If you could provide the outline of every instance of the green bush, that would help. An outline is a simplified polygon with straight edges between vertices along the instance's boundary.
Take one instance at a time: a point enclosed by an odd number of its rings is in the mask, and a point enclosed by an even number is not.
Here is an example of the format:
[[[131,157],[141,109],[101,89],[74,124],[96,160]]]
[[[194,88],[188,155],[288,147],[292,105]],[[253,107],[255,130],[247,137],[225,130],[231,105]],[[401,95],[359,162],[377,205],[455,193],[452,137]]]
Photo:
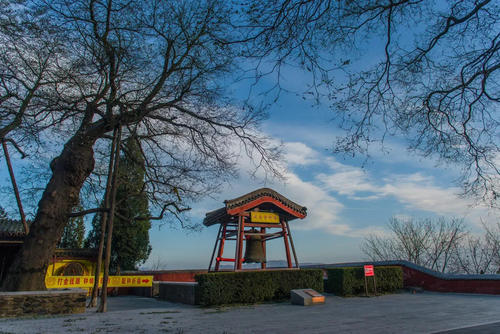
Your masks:
[[[327,269],[328,279],[326,283],[326,291],[332,293],[343,296],[351,296],[365,294],[364,279],[364,271],[363,267],[345,267],[343,268],[331,268]],[[377,293],[389,293],[394,292],[403,287],[403,275],[401,267],[395,266],[379,266],[374,268],[377,289]],[[374,293],[373,279],[367,276],[368,290],[370,293]]]
[[[198,296],[200,304],[205,305],[215,305],[237,303],[251,303],[274,300],[282,300],[290,297],[290,290],[294,289],[311,288],[322,293],[323,289],[323,273],[321,269],[305,269],[301,270],[284,270],[262,271],[240,272],[220,272],[195,275],[195,279],[198,283]]]

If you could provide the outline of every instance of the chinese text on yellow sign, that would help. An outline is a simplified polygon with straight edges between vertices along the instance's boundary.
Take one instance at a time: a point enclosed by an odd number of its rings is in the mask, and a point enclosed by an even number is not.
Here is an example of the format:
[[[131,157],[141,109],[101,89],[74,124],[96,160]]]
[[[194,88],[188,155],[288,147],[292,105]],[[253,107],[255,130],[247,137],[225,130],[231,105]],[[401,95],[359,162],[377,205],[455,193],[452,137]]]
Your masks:
[[[48,289],[53,288],[92,288],[94,285],[94,276],[48,276],[45,280],[46,286]],[[110,276],[108,279],[108,287],[152,287],[153,276]],[[102,287],[103,277],[100,276],[99,287]]]
[[[263,212],[258,212],[252,211],[250,212],[251,218],[251,222],[260,223],[279,223],[279,215],[275,213]]]

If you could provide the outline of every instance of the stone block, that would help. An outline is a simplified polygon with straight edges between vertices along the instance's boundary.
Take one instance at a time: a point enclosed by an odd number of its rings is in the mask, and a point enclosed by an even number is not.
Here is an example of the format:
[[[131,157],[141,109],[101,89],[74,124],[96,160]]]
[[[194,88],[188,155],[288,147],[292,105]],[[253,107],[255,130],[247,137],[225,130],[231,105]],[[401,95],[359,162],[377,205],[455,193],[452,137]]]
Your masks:
[[[325,297],[321,294],[312,289],[295,289],[290,291],[291,297],[291,303],[296,305],[311,306],[309,305],[323,304],[325,301]]]
[[[198,289],[197,290],[198,283],[194,282],[159,282],[159,298],[168,301],[194,305],[199,304]]]

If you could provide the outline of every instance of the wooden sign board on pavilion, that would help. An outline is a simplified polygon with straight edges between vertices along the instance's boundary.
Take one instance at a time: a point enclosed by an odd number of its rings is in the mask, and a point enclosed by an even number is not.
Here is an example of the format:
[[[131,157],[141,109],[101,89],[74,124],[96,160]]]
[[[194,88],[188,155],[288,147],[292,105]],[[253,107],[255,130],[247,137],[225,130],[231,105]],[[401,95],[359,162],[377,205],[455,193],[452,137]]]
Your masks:
[[[234,199],[224,201],[225,207],[207,213],[203,222],[204,226],[219,224],[219,229],[209,266],[209,271],[219,271],[221,262],[234,262],[234,271],[241,270],[243,263],[254,262],[260,262],[262,270],[266,268],[265,254],[267,241],[278,238],[283,238],[288,267],[293,269],[290,246],[292,250],[296,269],[299,266],[288,222],[297,218],[304,219],[307,214],[307,208],[299,205],[273,190],[268,188],[262,188]],[[224,257],[225,242],[229,240],[236,241],[235,253],[234,257]],[[255,252],[258,256],[248,256],[248,252]],[[243,256],[243,243],[246,243],[246,252]],[[270,232],[274,228],[277,232]],[[212,268],[215,259],[215,266]]]
[[[255,223],[276,223],[276,224],[280,223],[280,219],[278,214],[274,213],[263,212],[251,211],[250,214],[250,222]]]

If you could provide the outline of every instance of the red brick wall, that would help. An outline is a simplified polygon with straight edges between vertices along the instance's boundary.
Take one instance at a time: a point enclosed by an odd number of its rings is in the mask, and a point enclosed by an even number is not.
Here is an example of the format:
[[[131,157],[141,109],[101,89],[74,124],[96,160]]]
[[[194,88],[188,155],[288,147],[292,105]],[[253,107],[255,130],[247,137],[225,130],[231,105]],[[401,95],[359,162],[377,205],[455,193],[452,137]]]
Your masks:
[[[464,280],[457,279],[451,280],[447,280],[435,277],[420,271],[404,266],[402,266],[403,274],[404,286],[410,286],[421,287],[426,290],[432,291],[445,292],[479,293],[486,294],[500,294],[500,279],[494,280],[485,280],[481,279],[473,280],[474,279]]]
[[[207,273],[207,270],[161,270],[159,271],[149,271],[127,272],[122,275],[153,275],[153,281],[180,282],[195,282],[194,278],[196,274]],[[111,288],[107,289],[110,295],[114,294],[123,295],[135,295],[137,294],[134,288],[121,287],[117,289]]]
[[[130,272],[125,275],[153,275],[153,281],[162,281],[185,282],[195,282],[195,275],[203,273],[207,273],[207,270],[163,270],[159,271],[150,271]]]
[[[460,279],[446,280],[409,267],[404,265],[404,261],[396,263],[373,263],[376,265],[398,265],[402,267],[403,271],[403,279],[405,287],[413,286],[416,287],[421,287],[425,290],[443,292],[471,293],[494,294],[500,294],[500,278],[488,280],[484,279]],[[206,273],[206,270],[166,270],[162,271],[151,271],[126,273],[132,275],[154,275],[154,281],[187,282],[194,282],[194,275],[202,273]],[[359,265],[355,263],[347,266]],[[313,267],[322,267],[322,265]],[[326,267],[330,265],[323,265]]]
[[[195,282],[195,275],[203,273],[207,273],[207,270],[184,270],[180,271],[166,271],[155,273],[153,273],[154,281],[165,281],[186,282]]]

